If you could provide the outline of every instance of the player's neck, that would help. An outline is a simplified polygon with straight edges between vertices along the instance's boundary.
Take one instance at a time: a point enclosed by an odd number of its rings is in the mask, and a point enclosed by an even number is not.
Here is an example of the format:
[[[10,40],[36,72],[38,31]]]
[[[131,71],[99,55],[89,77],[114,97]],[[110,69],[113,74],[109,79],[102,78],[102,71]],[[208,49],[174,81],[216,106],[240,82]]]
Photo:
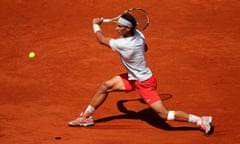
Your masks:
[[[121,36],[126,38],[127,37],[131,37],[135,35],[132,33],[127,33]]]

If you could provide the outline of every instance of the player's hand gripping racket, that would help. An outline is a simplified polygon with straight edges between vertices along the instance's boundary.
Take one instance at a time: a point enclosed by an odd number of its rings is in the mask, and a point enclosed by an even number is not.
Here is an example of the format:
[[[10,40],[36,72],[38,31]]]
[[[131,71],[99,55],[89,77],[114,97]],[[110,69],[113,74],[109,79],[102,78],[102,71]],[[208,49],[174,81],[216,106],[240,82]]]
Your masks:
[[[142,31],[146,29],[150,23],[150,19],[146,11],[140,8],[131,8],[127,10],[126,10],[121,14],[119,16],[112,18],[105,19],[104,17],[103,22],[110,22],[117,23],[118,20],[123,13],[127,13],[131,14],[136,20],[137,21],[137,25],[136,28]]]

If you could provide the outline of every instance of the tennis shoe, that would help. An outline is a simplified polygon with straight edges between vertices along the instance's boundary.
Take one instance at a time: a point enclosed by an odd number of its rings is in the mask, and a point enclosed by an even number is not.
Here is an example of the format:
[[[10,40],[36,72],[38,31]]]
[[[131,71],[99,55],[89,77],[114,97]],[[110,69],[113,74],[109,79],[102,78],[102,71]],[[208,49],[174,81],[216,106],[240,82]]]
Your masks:
[[[200,128],[206,133],[204,134],[209,134],[211,132],[212,128],[212,116],[203,116],[201,117]]]
[[[74,120],[69,122],[68,125],[72,127],[78,127],[78,126],[82,127],[83,126],[84,127],[96,125],[95,124],[92,116],[87,117],[89,118],[85,118],[84,119],[83,114],[82,112],[79,117],[78,117]]]

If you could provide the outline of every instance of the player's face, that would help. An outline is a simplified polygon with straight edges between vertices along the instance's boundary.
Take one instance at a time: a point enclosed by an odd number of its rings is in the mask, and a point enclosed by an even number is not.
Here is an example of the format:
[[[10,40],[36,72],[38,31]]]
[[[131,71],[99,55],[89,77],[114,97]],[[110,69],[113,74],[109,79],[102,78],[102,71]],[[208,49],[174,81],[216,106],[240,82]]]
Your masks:
[[[121,25],[117,25],[116,30],[119,35],[124,37],[128,36],[131,28],[124,26]]]

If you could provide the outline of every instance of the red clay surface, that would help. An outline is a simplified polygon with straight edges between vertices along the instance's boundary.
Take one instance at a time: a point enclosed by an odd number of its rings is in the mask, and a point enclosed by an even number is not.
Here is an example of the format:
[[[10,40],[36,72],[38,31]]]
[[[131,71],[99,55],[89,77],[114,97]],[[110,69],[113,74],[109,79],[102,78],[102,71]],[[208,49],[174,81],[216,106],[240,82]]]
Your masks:
[[[120,144],[124,143],[153,144],[161,143],[180,144],[240,143],[239,95],[240,91],[240,4],[239,0],[213,0],[209,1],[197,0],[147,0],[106,0],[102,1],[88,0],[1,0],[0,5],[0,92],[0,144],[7,144],[62,144]],[[130,7],[142,7],[148,12],[151,18],[151,23],[148,29],[144,31],[149,47],[147,58],[149,64],[158,80],[158,89],[160,94],[166,93],[173,96],[165,101],[166,105],[171,109],[177,109],[200,115],[212,115],[214,119],[215,130],[212,135],[206,136],[192,125],[188,123],[170,122],[165,123],[159,119],[143,104],[137,100],[133,101],[123,101],[139,98],[135,92],[129,93],[112,93],[106,102],[95,114],[96,126],[88,128],[73,128],[67,126],[67,122],[77,116],[79,112],[83,110],[102,81],[124,71],[117,54],[97,43],[92,31],[92,17],[111,17]],[[103,29],[107,35],[116,36],[115,24],[104,24]],[[31,51],[35,51],[37,56],[33,59],[29,59],[27,54]]]

